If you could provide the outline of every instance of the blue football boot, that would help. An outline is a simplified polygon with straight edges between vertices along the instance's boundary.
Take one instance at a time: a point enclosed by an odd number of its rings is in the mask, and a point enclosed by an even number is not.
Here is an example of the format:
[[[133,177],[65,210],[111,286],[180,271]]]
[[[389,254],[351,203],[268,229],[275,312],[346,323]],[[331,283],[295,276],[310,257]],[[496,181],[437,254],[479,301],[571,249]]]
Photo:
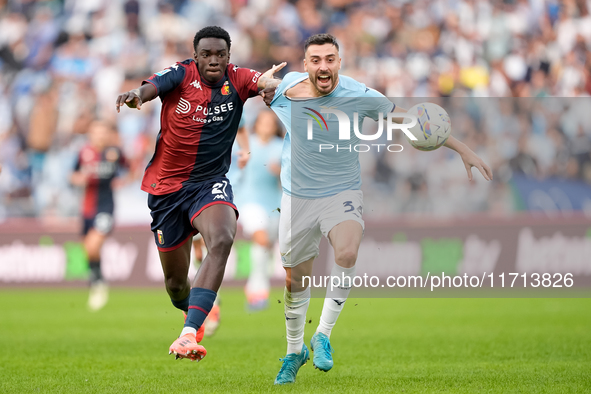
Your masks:
[[[274,384],[281,385],[295,382],[297,373],[302,366],[306,364],[309,359],[309,351],[305,344],[303,344],[301,352],[298,354],[292,353],[285,356],[284,358],[280,359],[283,363],[279,372],[275,380]]]
[[[327,372],[333,367],[333,363],[332,354],[334,351],[331,346],[329,338],[323,333],[317,332],[312,338],[310,343],[312,351],[314,352],[313,361],[314,367],[322,371]]]

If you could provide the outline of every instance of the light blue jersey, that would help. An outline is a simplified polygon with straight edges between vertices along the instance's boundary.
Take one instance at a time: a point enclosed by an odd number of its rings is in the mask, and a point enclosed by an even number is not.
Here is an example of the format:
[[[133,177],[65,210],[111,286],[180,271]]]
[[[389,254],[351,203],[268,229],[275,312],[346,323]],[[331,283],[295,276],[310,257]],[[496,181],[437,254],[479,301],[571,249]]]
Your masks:
[[[261,206],[271,216],[273,212],[278,215],[277,209],[280,205],[281,197],[281,191],[278,176],[271,172],[271,165],[274,163],[278,165],[281,159],[281,152],[282,140],[278,137],[274,137],[264,145],[256,135],[249,136],[249,143],[251,155],[247,166],[242,170],[242,174],[240,188],[240,193],[235,200],[240,205],[244,204],[255,203]]]
[[[355,134],[353,129],[354,113],[358,113],[358,130],[362,130],[362,124],[365,116],[378,121],[381,112],[383,117],[394,110],[394,104],[380,93],[349,77],[340,75],[338,85],[332,93],[323,97],[307,99],[290,99],[284,94],[288,89],[308,78],[308,74],[292,72],[287,74],[277,89],[271,107],[285,126],[287,131],[283,146],[281,162],[281,183],[285,193],[300,198],[313,199],[332,196],[346,190],[358,190],[361,185],[359,154],[354,148],[360,143],[372,143],[368,141],[361,141]],[[323,113],[328,109],[336,109],[347,114],[350,120],[349,139],[340,139],[338,115]]]

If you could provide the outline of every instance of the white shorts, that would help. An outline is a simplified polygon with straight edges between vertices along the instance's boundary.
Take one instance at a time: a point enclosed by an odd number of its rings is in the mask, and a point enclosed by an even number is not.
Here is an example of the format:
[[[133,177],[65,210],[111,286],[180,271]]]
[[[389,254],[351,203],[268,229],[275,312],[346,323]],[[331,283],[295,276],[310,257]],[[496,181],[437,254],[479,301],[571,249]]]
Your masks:
[[[277,230],[279,218],[279,214],[276,212],[267,212],[267,210],[260,205],[255,203],[249,203],[240,207],[240,215],[239,222],[241,225],[245,236],[249,238],[256,232],[262,230],[266,231],[271,241],[277,240]]]
[[[342,222],[350,220],[356,221],[364,228],[364,222],[362,218],[363,206],[363,193],[359,190],[347,190],[333,196],[317,199],[302,199],[283,194],[281,205],[281,211],[279,229],[279,243],[282,263],[284,267],[292,268],[305,261],[318,256],[320,240],[323,235],[328,238],[329,233],[333,227]]]

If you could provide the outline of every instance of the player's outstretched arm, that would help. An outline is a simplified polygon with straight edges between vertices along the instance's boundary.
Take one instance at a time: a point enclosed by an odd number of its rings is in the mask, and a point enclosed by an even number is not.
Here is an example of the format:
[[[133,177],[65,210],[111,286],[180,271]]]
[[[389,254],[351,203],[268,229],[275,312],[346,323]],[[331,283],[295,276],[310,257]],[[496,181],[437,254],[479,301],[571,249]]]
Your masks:
[[[157,92],[156,87],[148,83],[143,85],[139,88],[123,93],[119,95],[116,101],[116,106],[117,112],[120,112],[120,107],[126,105],[131,108],[136,108],[140,111],[142,103],[149,101],[153,99],[157,96]]]
[[[397,106],[396,105],[393,112],[396,113],[407,113],[408,111],[407,109]],[[405,123],[405,118],[394,118],[391,120],[395,123],[401,124]],[[385,118],[386,120],[388,115],[386,112],[384,120]]]
[[[473,178],[471,170],[471,167],[476,167],[487,181],[489,181],[493,179],[492,171],[488,165],[474,152],[466,145],[452,136],[450,136],[444,145],[460,154],[468,175],[470,182]]]

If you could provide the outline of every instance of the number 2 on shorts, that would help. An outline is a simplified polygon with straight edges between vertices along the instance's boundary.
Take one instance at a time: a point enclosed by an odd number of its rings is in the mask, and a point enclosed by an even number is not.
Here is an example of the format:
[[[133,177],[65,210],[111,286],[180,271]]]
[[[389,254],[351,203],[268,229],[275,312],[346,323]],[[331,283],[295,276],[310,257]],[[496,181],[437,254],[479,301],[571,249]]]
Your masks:
[[[226,190],[225,192],[228,182],[224,180],[224,181],[217,183],[214,184],[212,188],[212,194],[222,194],[226,197],[227,197]],[[223,187],[223,189],[221,190],[219,189]]]

